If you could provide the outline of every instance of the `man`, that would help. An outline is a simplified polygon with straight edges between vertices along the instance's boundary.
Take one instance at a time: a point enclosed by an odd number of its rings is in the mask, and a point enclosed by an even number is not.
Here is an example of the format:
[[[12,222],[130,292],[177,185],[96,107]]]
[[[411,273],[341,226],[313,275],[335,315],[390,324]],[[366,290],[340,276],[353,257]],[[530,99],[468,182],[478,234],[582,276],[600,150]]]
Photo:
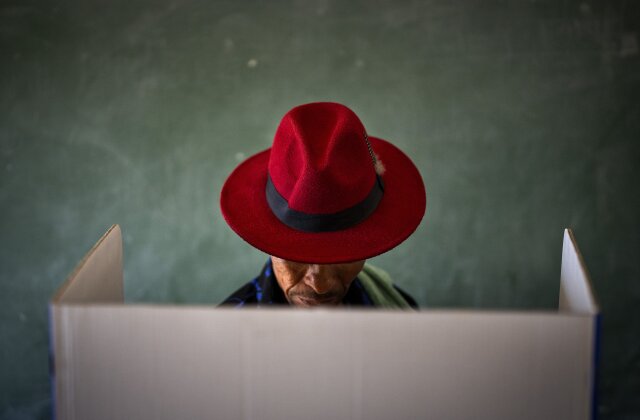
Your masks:
[[[252,305],[289,304],[299,306],[336,305],[405,308],[417,307],[415,300],[393,284],[387,273],[366,263],[366,259],[390,250],[410,236],[420,223],[426,208],[426,196],[423,181],[416,167],[402,151],[384,140],[368,136],[364,127],[355,113],[343,105],[325,102],[301,105],[290,110],[283,118],[276,132],[272,147],[245,160],[229,176],[221,192],[221,209],[227,223],[244,240],[271,256],[260,275],[227,298],[222,305]]]

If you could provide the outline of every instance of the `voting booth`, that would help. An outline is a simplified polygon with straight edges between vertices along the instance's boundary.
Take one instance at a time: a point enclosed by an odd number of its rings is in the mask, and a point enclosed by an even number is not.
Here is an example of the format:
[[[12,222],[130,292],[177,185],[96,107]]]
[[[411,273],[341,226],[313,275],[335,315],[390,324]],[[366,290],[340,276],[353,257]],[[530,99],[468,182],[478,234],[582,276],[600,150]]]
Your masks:
[[[416,312],[382,310],[296,309],[285,308],[225,309],[208,306],[125,304],[123,297],[122,241],[120,228],[114,225],[94,246],[50,301],[52,380],[56,419],[533,419],[588,419],[594,416],[595,375],[599,321],[598,308],[590,286],[589,277],[571,230],[564,231],[558,310],[508,311],[430,309]]]

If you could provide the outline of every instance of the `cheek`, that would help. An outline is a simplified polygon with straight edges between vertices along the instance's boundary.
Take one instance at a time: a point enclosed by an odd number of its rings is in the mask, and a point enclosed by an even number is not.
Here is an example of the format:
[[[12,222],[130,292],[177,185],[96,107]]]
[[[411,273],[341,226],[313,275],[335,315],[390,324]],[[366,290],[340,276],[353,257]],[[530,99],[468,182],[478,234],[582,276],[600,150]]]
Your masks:
[[[339,287],[343,288],[345,292],[349,288],[351,284],[355,279],[361,270],[363,265],[355,264],[348,264],[339,266],[331,273],[330,278],[335,287]]]
[[[347,273],[343,273],[339,278],[340,283],[347,289],[355,278],[357,273],[352,274],[351,272]]]
[[[304,274],[302,271],[293,269],[282,265],[274,265],[274,270],[276,275],[276,279],[281,289],[286,292],[291,288],[300,283],[304,276]]]
[[[364,261],[360,263],[356,263],[345,265],[342,269],[339,277],[343,285],[348,287],[362,269],[364,265]]]
[[[288,275],[285,275],[280,282],[281,287],[285,292],[291,288],[301,283],[302,278],[301,277],[301,276],[292,275],[288,273]]]

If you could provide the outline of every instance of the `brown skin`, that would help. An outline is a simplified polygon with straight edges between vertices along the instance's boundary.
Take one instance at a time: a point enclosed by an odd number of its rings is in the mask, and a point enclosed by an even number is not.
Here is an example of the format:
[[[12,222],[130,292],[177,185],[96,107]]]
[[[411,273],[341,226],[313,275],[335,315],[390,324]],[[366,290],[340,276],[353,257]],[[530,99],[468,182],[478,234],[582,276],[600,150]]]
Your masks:
[[[290,304],[297,306],[307,307],[321,305],[339,305],[347,292],[351,283],[364,266],[365,260],[341,264],[312,264],[293,262],[272,256],[271,261],[277,281]]]

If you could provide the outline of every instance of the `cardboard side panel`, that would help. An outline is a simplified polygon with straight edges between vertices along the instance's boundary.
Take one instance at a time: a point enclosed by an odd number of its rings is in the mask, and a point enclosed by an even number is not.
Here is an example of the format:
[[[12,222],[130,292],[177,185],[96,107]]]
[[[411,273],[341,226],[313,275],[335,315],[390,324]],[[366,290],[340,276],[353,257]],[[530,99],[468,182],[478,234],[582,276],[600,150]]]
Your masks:
[[[71,275],[56,293],[52,299],[52,303],[123,302],[123,284],[122,239],[119,225],[113,225],[94,246],[82,260]]]
[[[121,306],[65,306],[57,308],[57,321],[64,344],[56,354],[58,419],[207,419],[211,418],[276,419],[290,418],[323,419],[486,418],[497,419],[589,419],[591,394],[589,379],[592,366],[593,318],[568,314],[525,313],[427,312],[420,313],[264,310],[234,310],[181,307]]]
[[[596,314],[598,311],[598,307],[592,291],[590,279],[585,265],[572,232],[570,229],[565,229],[563,244],[560,291],[559,302],[559,310],[571,312],[579,314]]]
[[[67,336],[73,333],[75,329],[66,324],[66,313],[63,306],[49,304],[49,311],[50,340],[49,347],[53,366],[50,366],[54,415],[55,420],[73,418],[68,411],[74,404],[74,385],[71,375],[75,368],[71,362],[73,359],[73,349],[68,347],[69,340]]]

